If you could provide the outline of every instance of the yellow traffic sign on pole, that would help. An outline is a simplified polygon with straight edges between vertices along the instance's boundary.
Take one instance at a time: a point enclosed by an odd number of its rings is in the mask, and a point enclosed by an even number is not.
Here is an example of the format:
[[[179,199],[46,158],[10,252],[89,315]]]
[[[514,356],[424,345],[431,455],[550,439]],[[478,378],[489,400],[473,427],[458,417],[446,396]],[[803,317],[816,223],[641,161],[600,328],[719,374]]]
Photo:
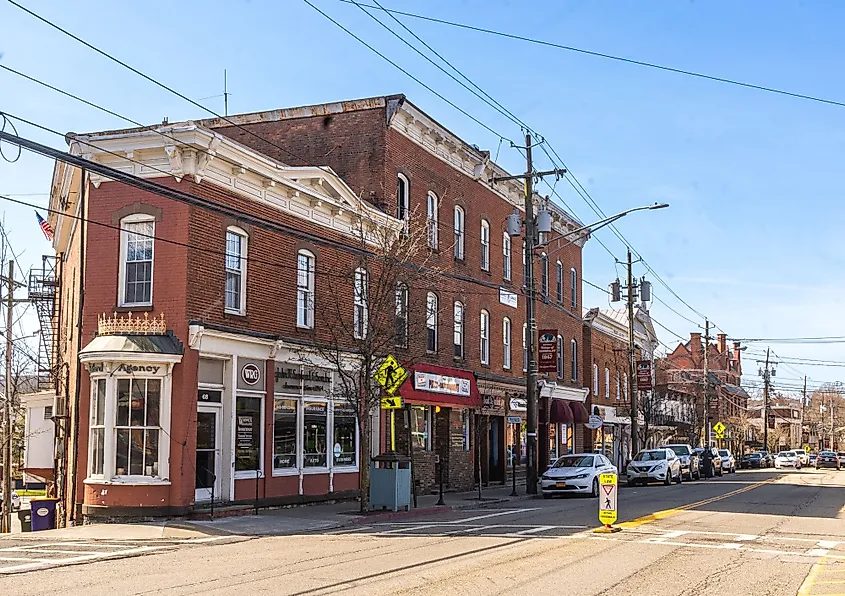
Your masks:
[[[376,371],[374,378],[384,389],[388,395],[394,395],[408,377],[408,372],[392,355],[388,355]]]
[[[401,396],[390,396],[386,397],[381,397],[381,409],[389,410],[400,409],[403,407],[403,401]]]
[[[726,426],[720,421],[718,421],[712,428],[715,433],[716,433],[718,439],[719,438],[724,438],[724,434],[726,429]],[[722,435],[721,437],[718,435]]]
[[[598,528],[595,532],[615,532],[621,529],[612,527],[612,525],[617,519],[617,509],[618,479],[616,473],[601,473],[599,477],[600,490],[599,491],[599,521],[603,524],[603,528]]]

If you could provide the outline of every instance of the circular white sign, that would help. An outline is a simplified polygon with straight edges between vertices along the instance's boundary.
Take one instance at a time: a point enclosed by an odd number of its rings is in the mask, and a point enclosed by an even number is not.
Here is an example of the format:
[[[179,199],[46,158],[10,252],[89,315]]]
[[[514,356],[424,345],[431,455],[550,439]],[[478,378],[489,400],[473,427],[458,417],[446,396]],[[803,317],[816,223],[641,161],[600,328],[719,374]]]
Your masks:
[[[590,415],[588,422],[584,424],[588,429],[595,430],[603,426],[603,421],[601,417],[597,415]]]
[[[341,455],[342,449],[341,445],[339,443],[335,443],[333,451],[335,457],[339,457]]]
[[[253,385],[257,384],[260,380],[261,376],[261,371],[254,363],[249,363],[244,365],[241,372],[242,380],[248,385]]]
[[[36,513],[37,515],[43,517],[49,515],[49,511],[46,507],[42,507],[38,509],[37,508]]]

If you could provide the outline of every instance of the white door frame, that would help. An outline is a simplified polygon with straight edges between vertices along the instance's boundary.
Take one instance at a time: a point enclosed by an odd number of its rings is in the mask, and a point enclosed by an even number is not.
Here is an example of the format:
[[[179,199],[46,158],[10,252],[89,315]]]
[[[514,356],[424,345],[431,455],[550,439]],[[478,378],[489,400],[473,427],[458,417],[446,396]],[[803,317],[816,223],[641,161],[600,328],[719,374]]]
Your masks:
[[[213,493],[215,500],[219,501],[222,497],[221,492],[221,425],[223,409],[220,405],[197,404],[197,413],[211,413],[215,415],[215,445],[214,449],[215,459],[213,474],[215,475]],[[212,499],[212,490],[204,488],[195,488],[195,502],[210,502]]]

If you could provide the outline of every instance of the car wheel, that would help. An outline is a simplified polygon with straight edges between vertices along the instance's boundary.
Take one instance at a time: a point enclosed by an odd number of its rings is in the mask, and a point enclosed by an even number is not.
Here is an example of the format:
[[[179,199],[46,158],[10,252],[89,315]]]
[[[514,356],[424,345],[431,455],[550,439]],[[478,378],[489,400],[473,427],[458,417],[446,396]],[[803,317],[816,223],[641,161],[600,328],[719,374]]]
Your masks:
[[[695,480],[700,480],[701,478],[701,474],[700,469],[696,471],[695,476]]]
[[[683,481],[683,475],[681,471],[679,469],[678,477],[677,475],[676,483],[680,485]]]
[[[671,484],[672,480],[672,475],[671,470],[667,470],[667,473],[664,479],[664,485],[668,486],[669,485]]]
[[[594,478],[592,485],[591,494],[592,498],[598,498],[599,494],[599,483],[597,478]]]

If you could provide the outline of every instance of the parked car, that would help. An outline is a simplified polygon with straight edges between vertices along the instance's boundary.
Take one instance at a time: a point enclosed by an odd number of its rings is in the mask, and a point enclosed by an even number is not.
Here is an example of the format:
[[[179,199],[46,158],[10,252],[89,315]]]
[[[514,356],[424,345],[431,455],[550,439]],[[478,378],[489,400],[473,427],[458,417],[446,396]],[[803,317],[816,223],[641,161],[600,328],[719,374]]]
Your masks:
[[[839,470],[841,469],[841,464],[839,459],[837,453],[830,451],[822,451],[815,460],[815,468],[818,469],[832,467]]]
[[[682,472],[686,479],[691,480],[696,480],[700,479],[701,474],[699,457],[694,451],[691,445],[687,444],[669,444],[664,447],[673,450],[680,460]]]
[[[748,453],[744,455],[740,462],[740,468],[747,469],[757,468],[760,469],[765,467],[765,460],[763,456],[758,451],[753,453]]]
[[[703,448],[698,448],[694,449],[700,459],[702,472],[706,477],[723,475],[722,462],[721,457],[715,447]],[[705,454],[705,449],[709,450],[709,459]],[[713,462],[710,464],[712,469],[708,469],[707,462]]]
[[[800,460],[802,466],[810,466],[810,456],[807,452],[802,449],[794,450]]]
[[[837,453],[837,455],[841,465],[845,466],[845,452],[840,451],[840,452]]]
[[[813,465],[817,462],[818,454],[814,453],[810,453],[812,454],[809,454],[809,465]]]
[[[13,512],[20,510],[21,504],[21,500],[19,495],[14,491],[12,491],[11,496],[11,507]],[[0,489],[0,510],[2,510],[2,504],[4,503],[3,498],[3,493]]]
[[[733,455],[729,450],[725,449],[720,449],[718,452],[721,459],[722,469],[730,473],[736,473],[736,461]]]
[[[664,448],[641,450],[627,466],[628,485],[645,484],[652,481],[660,481],[667,485],[674,481],[681,485],[683,477],[680,459],[672,449]]]
[[[765,465],[762,467],[772,467],[774,464],[774,456],[766,450],[762,450],[758,452],[762,455]]]
[[[583,453],[566,455],[557,459],[541,476],[541,491],[544,498],[549,498],[557,494],[573,493],[588,494],[597,498],[600,490],[598,475],[604,473],[617,473],[617,469],[604,455]]]
[[[776,455],[774,466],[777,469],[788,467],[799,469],[802,467],[801,460],[796,451],[781,451]]]

